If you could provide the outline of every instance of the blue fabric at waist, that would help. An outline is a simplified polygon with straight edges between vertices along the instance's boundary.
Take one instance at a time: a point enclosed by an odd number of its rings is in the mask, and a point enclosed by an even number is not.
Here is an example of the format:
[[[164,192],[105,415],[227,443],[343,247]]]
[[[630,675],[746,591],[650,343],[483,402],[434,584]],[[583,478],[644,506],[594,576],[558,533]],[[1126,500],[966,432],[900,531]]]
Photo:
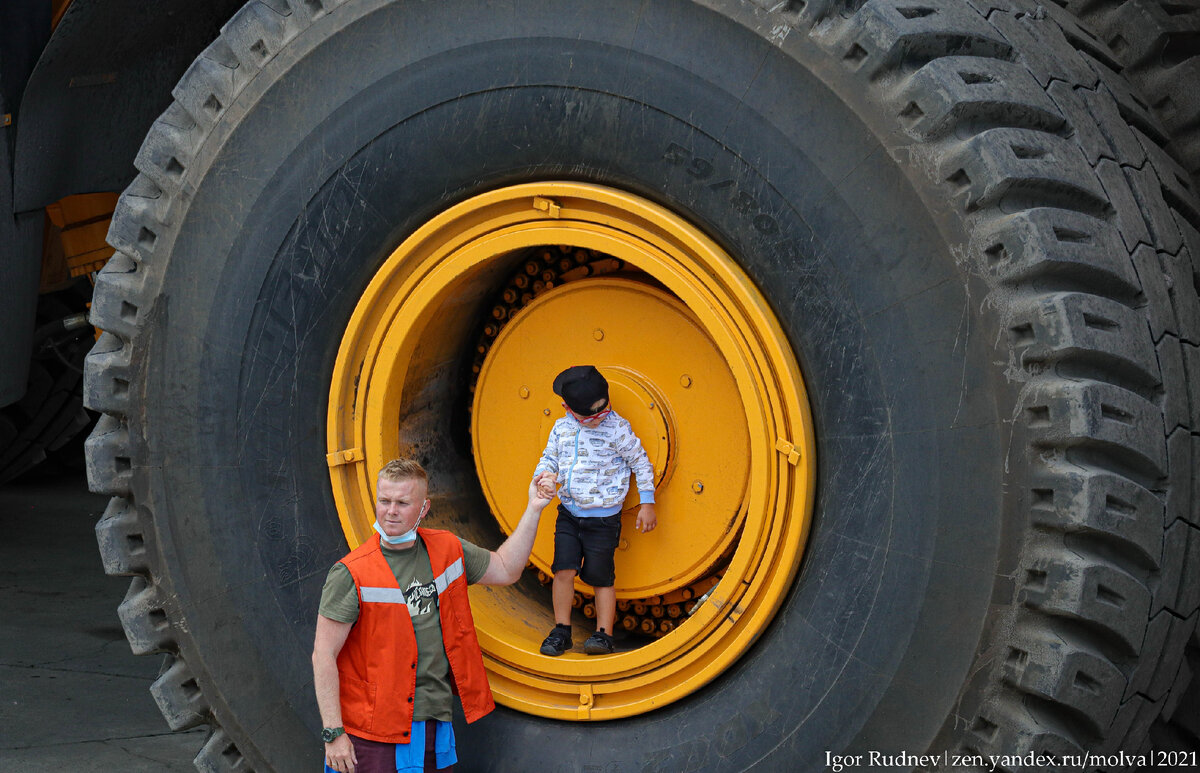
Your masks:
[[[588,518],[607,517],[620,513],[622,508],[622,504],[618,504],[607,508],[580,508],[568,504],[564,504],[570,513],[579,518]]]

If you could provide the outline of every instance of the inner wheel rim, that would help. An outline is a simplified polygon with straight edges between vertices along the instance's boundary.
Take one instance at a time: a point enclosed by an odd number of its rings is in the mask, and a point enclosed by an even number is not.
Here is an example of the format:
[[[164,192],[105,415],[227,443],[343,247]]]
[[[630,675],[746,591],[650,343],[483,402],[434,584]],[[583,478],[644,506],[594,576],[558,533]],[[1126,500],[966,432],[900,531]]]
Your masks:
[[[512,317],[489,350],[474,391],[472,426],[474,460],[485,495],[504,532],[511,533],[520,518],[528,481],[513,471],[514,460],[526,460],[530,471],[555,421],[563,415],[561,400],[549,387],[563,362],[595,364],[610,383],[610,405],[633,426],[655,469],[655,496],[661,503],[664,528],[645,538],[635,531],[637,491],[632,483],[622,512],[622,536],[615,554],[617,599],[642,599],[670,594],[713,572],[740,529],[749,464],[747,435],[734,380],[715,345],[685,306],[664,290],[618,276],[572,281],[544,292]],[[553,529],[540,528],[530,561],[544,574],[552,573]],[[590,588],[577,579],[575,589],[590,595]]]
[[[414,450],[400,419],[428,384],[431,364],[455,353],[438,349],[439,341],[453,339],[459,306],[474,297],[478,308],[516,252],[544,245],[566,245],[615,257],[647,279],[641,284],[624,276],[588,280],[591,291],[650,293],[679,307],[678,317],[692,320],[724,362],[742,419],[747,462],[740,481],[739,530],[725,553],[722,578],[674,631],[642,647],[599,658],[567,655],[555,659],[538,654],[539,641],[552,622],[548,591],[471,587],[472,608],[492,688],[498,703],[532,714],[563,719],[609,719],[643,713],[681,698],[720,674],[760,636],[783,600],[797,571],[810,520],[815,470],[813,431],[805,389],[789,343],[762,296],[729,255],[680,216],[644,199],[606,187],[568,182],[520,184],[483,194],[444,211],[426,223],[387,258],[366,289],[349,322],[335,364],[328,410],[327,451],[334,499],[348,544],[354,548],[372,533],[374,473],[391,457]],[[502,526],[508,512],[523,505],[524,490],[550,426],[539,421],[527,435],[540,437],[533,449],[508,447],[502,460],[494,442],[484,439],[490,381],[481,375],[472,422],[477,438],[473,453],[483,487]],[[671,461],[655,472],[667,485],[658,505],[660,530],[670,529],[672,505],[693,482],[676,475]],[[661,396],[672,391],[634,365],[629,388]],[[586,361],[564,351],[561,359],[539,367],[553,371]],[[538,540],[553,539],[553,510],[545,511]],[[548,380],[532,365],[529,387],[548,392]],[[713,566],[712,546],[683,562]],[[518,502],[491,480],[518,481]],[[617,368],[634,353],[614,351],[606,367]],[[703,421],[703,417],[675,415],[664,424]],[[661,589],[671,582],[657,575],[650,587]],[[683,445],[666,453],[684,458],[689,450]],[[511,470],[507,478],[488,471],[502,466]],[[626,532],[630,541],[655,537]]]

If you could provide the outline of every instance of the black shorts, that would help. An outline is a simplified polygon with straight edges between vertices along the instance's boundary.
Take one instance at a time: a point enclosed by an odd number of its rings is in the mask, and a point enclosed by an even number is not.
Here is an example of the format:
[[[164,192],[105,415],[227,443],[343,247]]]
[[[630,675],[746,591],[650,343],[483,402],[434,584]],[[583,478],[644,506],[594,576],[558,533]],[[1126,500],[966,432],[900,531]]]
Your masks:
[[[605,517],[577,517],[560,504],[556,523],[554,555],[552,571],[571,569],[576,571],[584,582],[594,587],[612,587],[615,581],[614,554],[619,543],[621,528],[621,513]]]

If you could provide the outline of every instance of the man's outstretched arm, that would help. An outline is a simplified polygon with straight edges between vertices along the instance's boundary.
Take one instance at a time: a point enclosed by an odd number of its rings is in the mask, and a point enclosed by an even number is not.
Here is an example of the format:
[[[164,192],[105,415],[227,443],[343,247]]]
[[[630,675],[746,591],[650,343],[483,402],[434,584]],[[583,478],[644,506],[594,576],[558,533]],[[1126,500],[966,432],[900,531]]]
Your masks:
[[[529,499],[526,508],[513,532],[498,549],[490,553],[490,562],[486,571],[477,583],[484,585],[510,585],[519,579],[528,561],[534,541],[541,513],[547,504],[552,500],[554,495],[552,486],[541,485],[535,480],[529,485]]]

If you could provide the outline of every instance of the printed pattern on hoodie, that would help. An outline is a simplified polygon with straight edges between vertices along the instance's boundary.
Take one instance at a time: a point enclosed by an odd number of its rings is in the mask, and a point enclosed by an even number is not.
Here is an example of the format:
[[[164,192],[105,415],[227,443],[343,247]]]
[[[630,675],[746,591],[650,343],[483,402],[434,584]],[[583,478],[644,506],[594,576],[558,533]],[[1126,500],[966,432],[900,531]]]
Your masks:
[[[558,495],[561,502],[574,512],[593,510],[610,510],[622,503],[628,491],[630,472],[634,474],[643,502],[653,502],[654,471],[641,442],[626,419],[613,410],[597,427],[587,428],[570,415],[559,418],[552,428],[544,451],[534,472],[534,477],[546,470],[558,475]]]

